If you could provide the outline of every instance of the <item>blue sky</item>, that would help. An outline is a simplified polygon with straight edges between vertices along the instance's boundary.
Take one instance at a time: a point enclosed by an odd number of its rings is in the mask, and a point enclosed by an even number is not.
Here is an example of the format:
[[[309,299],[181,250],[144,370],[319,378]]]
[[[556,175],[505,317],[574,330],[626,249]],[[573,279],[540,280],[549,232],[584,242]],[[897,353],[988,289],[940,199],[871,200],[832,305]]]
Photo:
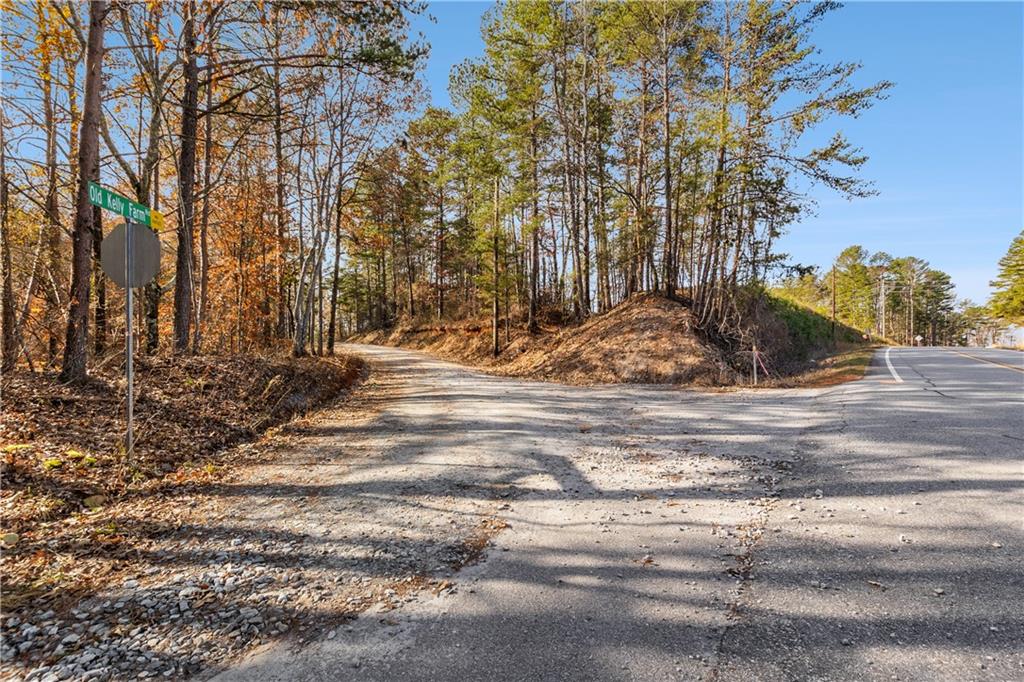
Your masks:
[[[987,298],[997,262],[1024,224],[1024,139],[1024,90],[1024,3],[891,3],[851,2],[825,20],[814,35],[823,60],[861,61],[860,84],[886,79],[897,83],[889,98],[855,120],[845,120],[820,131],[823,136],[839,128],[870,157],[861,174],[875,183],[879,196],[849,202],[824,189],[810,191],[818,203],[815,214],[794,225],[778,246],[795,262],[827,266],[841,249],[856,242],[869,250],[922,257],[954,278],[960,295],[982,303]],[[437,21],[416,17],[413,27],[433,45],[425,76],[434,104],[449,107],[447,81],[451,66],[483,52],[479,32],[480,18],[490,3],[470,2],[431,2],[428,11]]]

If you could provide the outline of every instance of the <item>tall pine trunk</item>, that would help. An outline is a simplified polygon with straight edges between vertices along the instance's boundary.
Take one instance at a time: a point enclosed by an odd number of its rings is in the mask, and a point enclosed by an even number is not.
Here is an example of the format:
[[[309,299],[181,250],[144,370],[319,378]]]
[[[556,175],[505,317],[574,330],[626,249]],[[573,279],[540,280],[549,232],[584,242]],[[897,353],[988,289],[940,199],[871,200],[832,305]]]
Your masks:
[[[529,307],[527,328],[530,333],[536,333],[539,327],[537,318],[538,314],[540,251],[539,235],[541,228],[541,222],[539,206],[539,168],[537,126],[538,124],[537,105],[534,101],[531,111],[531,132],[530,147],[532,171],[532,207],[530,285]]]
[[[492,254],[493,260],[493,295],[492,326],[493,356],[496,357],[500,354],[499,333],[499,211],[498,205],[499,182],[496,177],[494,182]]]
[[[436,312],[438,321],[444,318],[444,259],[445,255],[444,250],[445,233],[444,210],[444,186],[443,182],[438,192],[438,227],[436,243],[436,257],[435,261],[436,267],[435,279],[436,289]]]
[[[672,213],[671,135],[669,73],[668,18],[665,14],[662,19],[662,46],[663,52],[662,75],[663,159],[664,201],[665,201],[664,218],[663,281],[666,297],[675,298],[676,282],[674,260],[674,247]]]

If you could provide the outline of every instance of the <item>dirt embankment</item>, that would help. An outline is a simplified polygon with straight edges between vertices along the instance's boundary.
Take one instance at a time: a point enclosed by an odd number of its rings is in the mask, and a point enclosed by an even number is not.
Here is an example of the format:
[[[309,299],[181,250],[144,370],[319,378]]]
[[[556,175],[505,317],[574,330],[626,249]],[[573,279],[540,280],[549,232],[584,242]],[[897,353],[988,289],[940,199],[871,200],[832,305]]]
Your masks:
[[[514,324],[507,337],[504,325],[500,327],[501,354],[495,359],[492,354],[492,334],[489,320],[433,325],[400,325],[392,329],[368,333],[351,338],[352,342],[395,346],[423,350],[447,359],[480,367],[495,374],[555,381],[572,384],[639,383],[688,384],[712,386],[734,384],[742,380],[719,349],[703,340],[695,333],[692,315],[685,306],[656,295],[637,296],[578,327],[545,327],[537,335],[530,335]]]

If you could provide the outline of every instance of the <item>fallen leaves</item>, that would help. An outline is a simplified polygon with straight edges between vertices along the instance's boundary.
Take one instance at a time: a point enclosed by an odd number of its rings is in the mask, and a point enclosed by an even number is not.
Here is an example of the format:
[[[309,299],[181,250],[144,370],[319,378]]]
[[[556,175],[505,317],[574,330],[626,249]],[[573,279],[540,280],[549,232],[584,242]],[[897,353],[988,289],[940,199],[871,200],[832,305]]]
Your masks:
[[[157,528],[176,512],[162,495],[183,486],[208,484],[223,474],[220,459],[228,447],[250,439],[301,412],[339,396],[362,375],[363,361],[349,356],[295,359],[279,356],[204,356],[185,358],[138,358],[137,437],[134,461],[126,462],[123,453],[123,382],[117,365],[93,368],[93,377],[83,385],[60,384],[55,375],[20,371],[5,373],[3,380],[4,409],[0,415],[0,528],[3,532],[3,584],[6,606],[31,598],[88,588],[98,575],[136,550],[138,520]],[[120,519],[125,519],[125,500],[131,500],[133,521],[118,526],[107,511],[116,509]]]
[[[108,498],[102,495],[92,495],[83,499],[83,504],[90,509],[95,509],[99,508],[105,504]]]

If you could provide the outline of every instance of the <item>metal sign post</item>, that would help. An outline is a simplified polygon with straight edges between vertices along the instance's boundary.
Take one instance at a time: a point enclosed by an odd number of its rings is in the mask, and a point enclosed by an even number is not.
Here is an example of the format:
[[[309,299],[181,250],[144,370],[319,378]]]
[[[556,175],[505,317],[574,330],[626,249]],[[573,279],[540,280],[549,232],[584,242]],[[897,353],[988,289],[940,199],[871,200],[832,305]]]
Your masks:
[[[134,416],[134,335],[133,314],[134,288],[142,286],[154,278],[159,270],[160,252],[160,240],[149,227],[131,221],[117,225],[101,242],[101,264],[104,271],[114,282],[125,288],[125,313],[126,335],[125,361],[127,427],[125,441],[126,454],[129,458],[133,454],[134,442],[133,420]]]
[[[125,307],[126,335],[126,427],[125,446],[126,458],[131,461],[134,443],[133,425],[134,413],[133,360],[134,352],[133,307],[133,288],[128,281],[125,291],[126,300]],[[133,224],[129,221],[126,225],[126,230],[124,254],[124,267],[126,273],[131,273],[131,267],[134,261],[133,256]]]
[[[90,182],[89,187],[89,199],[92,204],[127,217],[127,222],[116,226],[102,241],[100,258],[102,268],[108,276],[125,289],[125,312],[126,334],[125,363],[126,393],[126,423],[125,448],[126,458],[131,460],[134,448],[134,362],[133,289],[144,285],[155,277],[159,270],[160,252],[160,241],[154,231],[163,227],[163,216],[158,212]]]

